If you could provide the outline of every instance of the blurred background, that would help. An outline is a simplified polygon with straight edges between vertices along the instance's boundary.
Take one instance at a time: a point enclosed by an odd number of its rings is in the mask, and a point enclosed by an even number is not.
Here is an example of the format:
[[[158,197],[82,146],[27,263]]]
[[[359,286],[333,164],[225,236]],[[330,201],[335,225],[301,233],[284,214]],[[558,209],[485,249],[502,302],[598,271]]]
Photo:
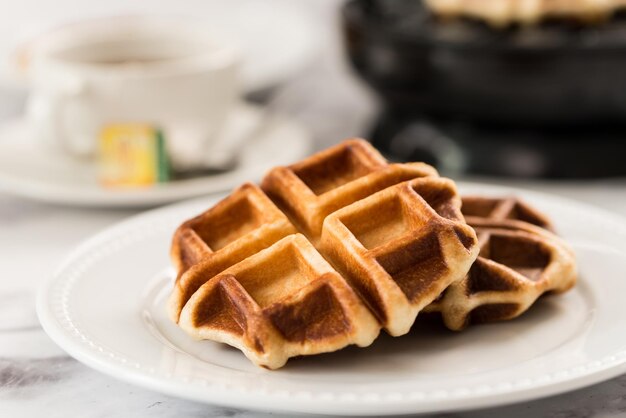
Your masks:
[[[433,0],[341,0],[187,1],[183,7],[173,0],[88,2],[65,0],[51,4],[28,0],[5,5],[0,20],[0,190],[48,202],[86,206],[150,206],[202,194],[226,190],[247,179],[259,177],[269,167],[291,161],[350,136],[365,136],[391,159],[427,161],[449,176],[498,182],[543,179],[537,184],[570,187],[585,179],[604,179],[601,184],[612,184],[625,174],[626,88],[621,78],[626,68],[626,28],[620,2],[603,2],[603,8],[549,6],[535,10],[495,9],[489,3]]]

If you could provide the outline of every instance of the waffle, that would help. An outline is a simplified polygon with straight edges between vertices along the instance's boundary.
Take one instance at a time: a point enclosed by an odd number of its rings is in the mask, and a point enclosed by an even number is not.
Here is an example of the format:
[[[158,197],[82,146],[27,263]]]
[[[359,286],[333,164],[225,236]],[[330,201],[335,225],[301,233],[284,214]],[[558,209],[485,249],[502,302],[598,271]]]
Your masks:
[[[483,20],[494,26],[504,26],[514,23],[533,23],[548,18],[565,18],[583,21],[595,21],[604,19],[611,15],[618,10],[626,7],[626,0],[424,0],[428,7],[437,15],[446,17],[465,16]]]
[[[379,333],[380,325],[354,292],[342,278],[301,234],[294,234],[286,237],[267,248],[230,267],[201,286],[193,295],[182,311],[179,323],[180,327],[194,337],[226,343],[240,349],[253,363],[272,369],[282,367],[289,357],[334,351],[350,344],[362,346],[370,345]]]
[[[544,214],[516,197],[507,197],[497,198],[481,196],[464,196],[463,199],[462,211],[467,223],[475,227],[481,227],[500,228],[525,231],[533,234],[545,236],[550,240],[560,242],[564,248],[573,255],[572,251],[568,244],[555,234],[554,228],[550,219]]]
[[[522,314],[542,295],[548,292],[561,293],[571,288],[576,283],[576,266],[573,252],[567,244],[551,232],[552,225],[544,215],[517,199],[495,199],[479,197],[468,197],[463,199],[463,211],[467,221],[476,231],[480,245],[480,254],[464,279],[454,283],[433,303],[424,309],[425,312],[437,312],[442,315],[445,325],[452,330],[461,330],[471,323],[481,323],[512,319]]]
[[[177,322],[182,308],[196,290],[209,278],[216,275],[234,264],[268,247],[282,238],[297,231],[287,218],[256,185],[247,183],[235,190],[232,194],[204,213],[183,223],[176,231],[173,238],[171,250],[172,262],[178,273],[174,288],[169,300],[169,311],[171,319]],[[192,267],[200,269],[202,274],[191,273],[182,277]]]
[[[371,343],[383,327],[393,336],[407,333],[420,309],[429,304],[450,284],[464,277],[479,252],[475,231],[466,224],[460,211],[461,202],[453,182],[439,177],[433,168],[424,164],[390,164],[363,140],[350,140],[291,166],[273,169],[264,179],[261,188],[247,184],[203,214],[183,224],[175,233],[171,254],[178,276],[170,301],[170,316],[193,337],[223,342],[239,348],[256,364],[270,368],[280,368],[290,357],[333,351],[350,344],[365,346]]]
[[[419,178],[393,186],[335,212],[326,218],[321,240],[321,249],[367,303],[388,333],[394,336],[405,334],[411,327],[419,311],[435,299],[450,285],[464,276],[476,258],[478,250],[474,231],[463,222],[460,210],[460,202],[453,181],[441,178]]]
[[[304,234],[315,243],[319,240],[324,220],[330,213],[392,185],[418,177],[439,176],[434,168],[422,163],[390,164],[368,143],[362,140],[349,140],[287,167],[277,167],[270,171],[262,182],[262,188]]]
[[[524,202],[514,197],[496,198],[480,196],[464,196],[462,200],[462,212],[466,219],[471,219],[474,223],[487,222],[505,223],[520,226],[527,224],[534,225],[547,230],[553,231],[554,229],[549,218]]]

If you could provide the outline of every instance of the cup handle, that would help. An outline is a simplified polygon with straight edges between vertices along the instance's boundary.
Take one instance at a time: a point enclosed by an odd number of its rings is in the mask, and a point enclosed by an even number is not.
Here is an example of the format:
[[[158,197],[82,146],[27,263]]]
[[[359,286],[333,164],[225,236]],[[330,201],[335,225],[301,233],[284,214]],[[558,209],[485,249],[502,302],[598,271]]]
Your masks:
[[[68,119],[72,119],[73,126],[76,126],[86,122],[85,119],[86,115],[80,115],[83,117],[71,117],[68,106],[70,103],[86,93],[87,89],[84,81],[78,78],[68,78],[62,85],[63,87],[57,92],[52,94],[50,98],[50,116],[55,137],[59,146],[71,154],[84,155],[91,153],[93,149],[90,145],[93,141],[87,141],[82,138],[75,138],[81,134],[71,135],[65,127],[65,124]]]
[[[48,142],[68,152],[75,154],[85,154],[84,146],[81,147],[78,141],[72,141],[64,127],[65,121],[67,117],[67,107],[68,103],[86,92],[86,84],[81,80],[77,78],[65,78],[64,82],[59,82],[57,88],[37,93],[36,91],[30,95],[27,105],[27,112],[37,128],[38,136],[47,139]]]

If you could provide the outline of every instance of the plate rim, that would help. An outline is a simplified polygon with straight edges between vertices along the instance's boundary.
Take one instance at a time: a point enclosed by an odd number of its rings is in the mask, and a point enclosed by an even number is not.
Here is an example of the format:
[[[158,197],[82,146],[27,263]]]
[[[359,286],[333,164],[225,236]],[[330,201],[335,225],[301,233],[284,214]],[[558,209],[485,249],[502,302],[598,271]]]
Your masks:
[[[163,393],[194,401],[250,410],[289,413],[309,413],[355,415],[405,414],[446,412],[491,407],[543,398],[589,386],[626,373],[626,347],[622,350],[589,362],[521,382],[506,382],[495,385],[480,385],[472,390],[443,393],[437,392],[412,398],[406,394],[363,394],[356,397],[344,397],[323,393],[315,395],[311,393],[272,394],[271,390],[243,391],[221,385],[205,386],[193,385],[191,380],[168,379],[161,375],[146,373],[135,366],[97,356],[89,347],[67,333],[52,312],[51,289],[58,282],[68,282],[61,274],[100,242],[135,225],[140,229],[143,225],[169,215],[173,217],[185,210],[190,211],[200,204],[218,200],[218,196],[192,199],[145,212],[131,217],[106,228],[80,244],[70,253],[40,289],[37,295],[37,315],[46,333],[63,349],[73,357],[90,367],[118,379]],[[520,188],[470,182],[458,182],[460,188],[484,188],[486,194],[502,194],[514,192],[525,197],[547,200],[556,204],[567,205],[578,210],[590,212],[612,226],[619,225],[620,233],[626,234],[626,218],[607,210],[576,200]]]

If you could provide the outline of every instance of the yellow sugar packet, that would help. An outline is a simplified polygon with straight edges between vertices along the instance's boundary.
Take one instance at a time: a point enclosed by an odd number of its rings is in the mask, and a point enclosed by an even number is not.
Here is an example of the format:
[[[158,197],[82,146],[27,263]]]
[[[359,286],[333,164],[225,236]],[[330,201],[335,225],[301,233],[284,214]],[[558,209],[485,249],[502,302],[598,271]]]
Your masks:
[[[100,182],[107,187],[123,187],[146,186],[169,181],[169,167],[163,134],[160,130],[151,125],[134,123],[127,124],[113,124],[105,126],[101,131],[99,139],[99,150]]]

